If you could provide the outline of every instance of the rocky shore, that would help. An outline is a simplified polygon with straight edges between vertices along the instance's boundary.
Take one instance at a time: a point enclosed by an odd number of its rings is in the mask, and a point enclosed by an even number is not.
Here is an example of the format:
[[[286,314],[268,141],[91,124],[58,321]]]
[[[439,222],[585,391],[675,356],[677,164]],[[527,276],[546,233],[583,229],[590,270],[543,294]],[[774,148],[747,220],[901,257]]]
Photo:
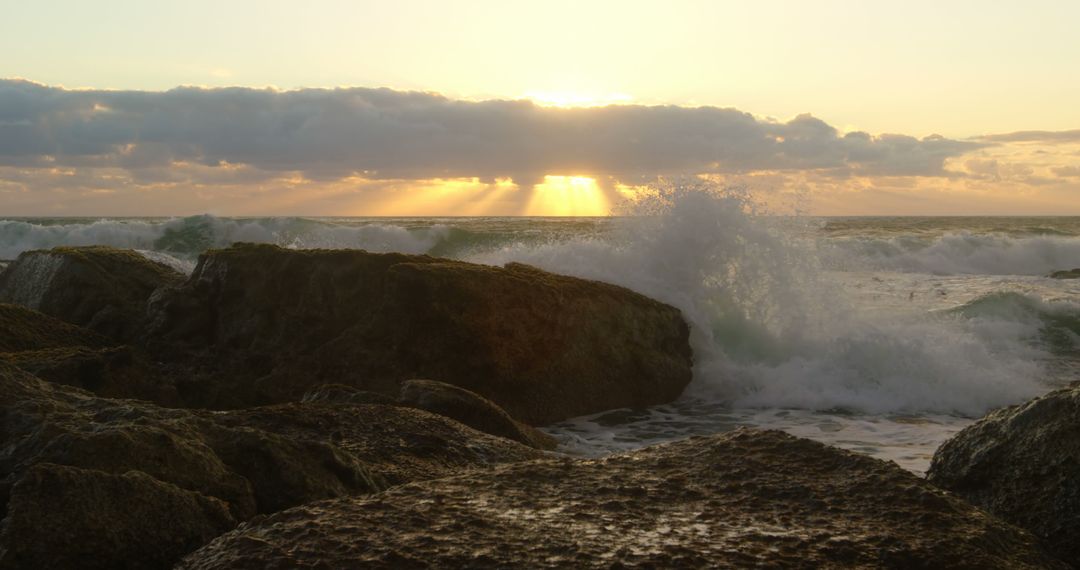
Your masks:
[[[772,431],[744,430],[676,442],[598,459],[564,457],[538,425],[615,408],[638,408],[672,401],[691,380],[689,330],[678,310],[620,287],[552,274],[514,263],[500,269],[423,256],[323,250],[298,251],[243,244],[205,253],[190,277],[129,251],[97,247],[26,252],[0,273],[0,568],[115,568],[708,567],[1066,568],[1080,564],[1080,389],[1072,388],[987,416],[941,448],[926,480],[885,462]]]

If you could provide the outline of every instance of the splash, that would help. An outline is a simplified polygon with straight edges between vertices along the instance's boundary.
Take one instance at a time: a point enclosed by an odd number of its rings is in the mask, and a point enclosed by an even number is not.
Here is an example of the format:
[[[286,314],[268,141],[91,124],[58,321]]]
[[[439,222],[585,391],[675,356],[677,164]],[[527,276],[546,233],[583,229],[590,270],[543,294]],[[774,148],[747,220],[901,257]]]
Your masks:
[[[692,344],[696,354],[695,377],[687,396],[739,407],[845,410],[872,413],[938,413],[977,416],[994,407],[1021,401],[1046,390],[1040,381],[1048,354],[1028,340],[1038,332],[1032,322],[999,319],[973,319],[950,313],[868,311],[850,301],[843,281],[823,268],[816,240],[807,239],[804,219],[770,215],[745,190],[714,187],[701,180],[663,182],[627,207],[610,236],[527,247],[511,246],[472,258],[485,263],[526,262],[553,271],[620,284],[679,307],[692,326]]]

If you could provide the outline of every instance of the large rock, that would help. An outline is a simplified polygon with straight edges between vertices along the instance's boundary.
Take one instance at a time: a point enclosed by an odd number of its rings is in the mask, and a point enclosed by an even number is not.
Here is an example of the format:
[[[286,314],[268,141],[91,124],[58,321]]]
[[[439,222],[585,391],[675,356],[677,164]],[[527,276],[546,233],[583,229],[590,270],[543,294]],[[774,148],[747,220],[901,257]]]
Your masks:
[[[995,411],[960,432],[941,446],[934,456],[928,474],[930,481],[1011,522],[1032,531],[1062,558],[1080,568],[1080,387],[1074,386],[1056,391],[1024,404]]]
[[[0,302],[13,303],[27,307],[117,339],[128,340],[137,334],[144,318],[146,301],[157,288],[182,281],[183,275],[166,265],[149,260],[136,252],[100,246],[84,247],[62,247],[24,252],[0,276]]]
[[[61,320],[18,305],[0,303],[0,353],[8,353],[79,346],[99,348],[116,344],[91,331],[68,323]]]
[[[536,429],[516,421],[494,403],[468,390],[442,382],[419,379],[404,382],[401,389],[400,403],[449,417],[480,431],[514,440],[538,449],[554,449],[558,443],[554,438]]]
[[[181,490],[221,501],[233,519],[241,520],[315,500],[376,492],[390,485],[491,467],[501,462],[540,458],[540,452],[508,440],[483,434],[454,421],[419,410],[391,406],[363,405],[293,404],[220,413],[163,408],[141,401],[104,399],[75,388],[44,382],[0,361],[0,506],[13,504],[21,486],[40,464],[52,464],[123,477],[133,471]],[[40,519],[27,516],[6,521],[5,535],[24,541],[38,533],[54,532],[49,526],[24,527]],[[120,529],[137,524],[120,510],[110,511]],[[115,480],[77,476],[78,485],[91,486],[93,481]],[[0,538],[0,551],[19,549]],[[0,508],[0,516],[16,515],[16,511]],[[135,510],[131,516],[144,516],[148,511]],[[80,552],[75,544],[69,554]]]
[[[297,507],[242,526],[193,553],[177,567],[186,569],[339,568],[560,568],[689,567],[712,568],[1065,568],[1063,564],[1045,553],[1031,534],[994,518],[892,464],[774,432],[744,431],[693,439],[596,460],[545,460],[504,466],[492,471],[406,485],[374,496],[326,501]]]
[[[90,470],[44,463],[36,465],[14,486],[0,530],[0,568],[162,569],[171,567],[180,558],[220,534],[234,527],[236,523],[225,504],[218,500],[162,482],[136,470],[119,475]]]
[[[182,286],[161,291],[151,302],[152,331],[161,353],[180,361],[203,355],[202,370],[210,370],[185,391],[197,405],[225,408],[295,400],[314,385],[336,383],[395,395],[401,379],[432,377],[471,390],[495,402],[517,419],[534,426],[612,408],[648,406],[676,399],[692,377],[688,329],[678,310],[617,286],[556,275],[518,264],[498,268],[421,256],[326,250],[292,251],[273,246],[248,244],[204,253],[190,279]]]
[[[21,306],[0,303],[0,361],[6,361],[42,379],[90,390],[99,395],[110,397],[147,399],[166,405],[181,403],[172,384],[162,378],[147,356],[138,349],[130,346],[117,346],[117,342],[86,329]]]

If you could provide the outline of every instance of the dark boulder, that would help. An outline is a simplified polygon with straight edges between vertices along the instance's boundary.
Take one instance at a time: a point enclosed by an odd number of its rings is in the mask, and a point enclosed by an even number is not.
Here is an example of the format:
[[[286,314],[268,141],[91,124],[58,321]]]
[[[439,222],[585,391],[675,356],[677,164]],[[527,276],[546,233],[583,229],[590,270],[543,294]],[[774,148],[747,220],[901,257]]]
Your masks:
[[[18,305],[0,304],[0,359],[16,366],[42,379],[85,389],[106,397],[147,399],[164,405],[176,405],[180,402],[173,385],[162,377],[147,355],[136,347],[123,345],[87,329],[73,325],[50,316]]]
[[[942,445],[934,455],[928,474],[931,482],[964,498],[973,504],[1032,532],[1043,539],[1050,549],[1075,566],[1080,567],[1080,387],[1074,386],[1053,392],[1024,404],[995,411],[960,432]]]
[[[56,318],[19,305],[0,303],[0,353],[8,353],[79,346],[94,348],[112,346],[116,344],[102,336],[84,328],[73,325]]]
[[[147,259],[134,251],[98,246],[83,247],[62,247],[24,252],[0,275],[0,302],[18,304],[120,340],[128,340],[136,336],[144,320],[146,301],[157,288],[182,281],[183,275],[170,267]]]
[[[494,470],[402,486],[376,495],[319,502],[280,512],[229,532],[184,559],[177,567],[191,570],[292,567],[584,568],[660,567],[737,568],[1066,568],[1043,551],[1032,535],[988,515],[892,464],[775,432],[742,430],[722,435],[692,439],[596,460],[544,460],[507,465]]]
[[[235,526],[236,522],[223,502],[158,480],[136,470],[120,474],[42,463],[31,467],[13,487],[0,532],[0,568],[169,569],[181,557]]]
[[[296,400],[315,385],[334,383],[396,395],[401,379],[421,377],[436,378],[487,397],[518,419],[534,426],[612,408],[647,406],[674,400],[691,379],[688,327],[676,309],[617,286],[552,274],[515,263],[499,268],[421,256],[326,250],[294,251],[267,245],[246,244],[204,253],[190,279],[182,286],[161,290],[150,303],[152,340],[160,353],[178,361],[202,357],[202,376],[196,374],[188,394],[196,405],[225,408]]]
[[[1055,271],[1049,274],[1048,277],[1056,279],[1076,279],[1080,278],[1080,268],[1075,268],[1070,270],[1061,270]]]
[[[538,449],[554,449],[558,443],[554,438],[536,429],[517,421],[491,401],[465,389],[438,381],[417,379],[403,382],[399,401],[404,404],[451,418],[480,431],[514,440]]]
[[[306,391],[300,401],[308,403],[351,404],[367,404],[398,405],[397,399],[383,393],[361,390],[350,386],[339,384],[323,384]]]
[[[104,399],[72,387],[45,382],[0,361],[0,517],[15,513],[4,506],[15,502],[17,488],[37,465],[53,464],[122,477],[134,471],[184,491],[219,500],[237,521],[315,500],[375,492],[396,484],[539,457],[540,452],[508,440],[484,434],[446,418],[415,409],[373,405],[292,404],[227,412],[215,412],[162,408],[144,401]],[[51,527],[23,527],[38,519],[22,518],[5,521],[7,535],[28,541],[36,533],[52,532]],[[119,529],[135,525],[120,509],[113,512]],[[18,549],[0,541],[0,551]]]

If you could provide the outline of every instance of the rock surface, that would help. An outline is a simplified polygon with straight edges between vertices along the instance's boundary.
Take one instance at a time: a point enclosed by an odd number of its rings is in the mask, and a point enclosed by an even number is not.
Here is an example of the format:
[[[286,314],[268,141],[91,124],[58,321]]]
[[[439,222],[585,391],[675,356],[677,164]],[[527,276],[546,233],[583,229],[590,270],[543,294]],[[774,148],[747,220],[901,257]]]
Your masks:
[[[369,497],[340,499],[303,505],[236,528],[185,558],[177,568],[205,570],[223,568],[497,568],[620,568],[624,567],[781,568],[855,567],[906,568],[1065,568],[1044,552],[1030,534],[992,517],[892,464],[774,432],[743,431],[688,440],[597,460],[546,460],[507,465],[492,471],[406,485]]]
[[[43,463],[33,466],[13,488],[0,531],[0,568],[168,569],[184,555],[236,525],[225,503],[163,482],[137,471],[117,475],[98,471]]]
[[[182,281],[183,275],[166,265],[151,261],[133,251],[99,246],[65,247],[24,252],[0,275],[0,302],[18,304],[120,340],[128,340],[137,334],[144,318],[146,301],[157,288]]]
[[[85,389],[106,397],[147,399],[165,405],[179,404],[179,398],[170,382],[164,381],[147,356],[137,349],[129,346],[118,346],[116,342],[87,329],[73,325],[36,311],[18,305],[0,304],[0,361],[6,361],[42,379]]]
[[[1070,270],[1060,270],[1052,272],[1048,275],[1050,278],[1061,279],[1076,279],[1080,278],[1080,268],[1075,268]]]
[[[617,286],[556,275],[514,263],[502,269],[422,256],[370,253],[354,250],[286,250],[275,246],[246,244],[204,253],[190,279],[182,286],[161,290],[150,303],[151,330],[162,354],[171,354],[176,361],[202,356],[204,374],[193,374],[195,384],[185,391],[197,406],[228,408],[295,400],[315,385],[334,383],[396,395],[401,379],[428,377],[466,388],[495,402],[514,417],[533,426],[612,408],[647,406],[674,400],[689,382],[691,361],[687,326],[678,310]]]
[[[401,389],[400,403],[451,418],[480,431],[513,440],[538,449],[552,450],[558,444],[554,438],[536,429],[517,421],[491,401],[465,389],[441,382],[430,380],[417,379],[404,382]]]
[[[1073,386],[1053,392],[1024,404],[995,411],[960,432],[941,446],[934,456],[927,476],[931,482],[1010,522],[1027,529],[1043,539],[1050,549],[1075,566],[1080,567],[1080,387]]]
[[[74,388],[45,382],[0,361],[0,507],[0,516],[17,514],[5,507],[14,502],[19,485],[41,464],[52,464],[123,477],[133,471],[181,490],[221,501],[233,519],[240,520],[320,499],[375,492],[389,485],[484,468],[503,462],[538,458],[541,453],[508,440],[483,434],[454,421],[419,410],[391,406],[363,405],[293,404],[220,413],[162,408],[143,401],[104,399]],[[22,518],[5,522],[7,535],[25,540],[35,532],[52,532],[49,527],[24,528],[35,519]],[[119,528],[136,524],[120,510],[110,512]],[[0,542],[0,550],[18,550],[11,544]]]

